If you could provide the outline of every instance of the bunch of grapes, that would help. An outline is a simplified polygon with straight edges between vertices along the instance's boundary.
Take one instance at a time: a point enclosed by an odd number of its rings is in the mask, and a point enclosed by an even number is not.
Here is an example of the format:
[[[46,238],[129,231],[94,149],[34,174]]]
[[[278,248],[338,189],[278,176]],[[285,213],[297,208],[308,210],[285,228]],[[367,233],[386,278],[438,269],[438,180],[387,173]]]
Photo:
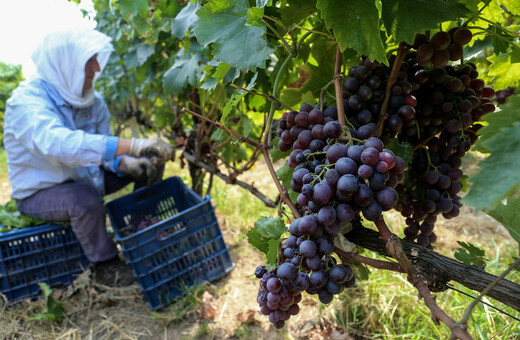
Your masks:
[[[299,311],[299,307],[298,303],[301,301],[302,297],[301,293],[290,284],[289,281],[283,281],[277,276],[276,272],[271,272],[267,270],[265,266],[260,266],[256,268],[255,275],[259,280],[260,285],[257,297],[257,301],[259,304],[261,313],[268,316],[274,327],[278,329],[282,328],[287,320],[293,315],[297,315]]]

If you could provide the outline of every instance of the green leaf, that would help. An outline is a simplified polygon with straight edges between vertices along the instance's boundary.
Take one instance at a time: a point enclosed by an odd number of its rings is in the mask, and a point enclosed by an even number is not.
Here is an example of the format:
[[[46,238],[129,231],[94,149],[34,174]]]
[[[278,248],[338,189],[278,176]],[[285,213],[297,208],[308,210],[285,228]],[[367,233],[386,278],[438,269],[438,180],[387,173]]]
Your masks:
[[[282,167],[275,172],[277,176],[281,182],[282,186],[290,188],[290,183],[292,180],[292,175],[294,170],[289,166],[287,162],[286,162],[283,167]]]
[[[182,90],[185,86],[189,84],[193,85],[197,84],[197,75],[200,71],[202,67],[199,64],[202,58],[201,53],[193,53],[193,55],[186,55],[185,57],[182,49],[178,55],[179,57],[167,72],[163,75],[163,87],[167,93],[177,93]]]
[[[520,2],[517,0],[500,0],[499,3],[500,3],[506,7],[508,11],[515,15],[520,16]]]
[[[515,240],[520,244],[520,198],[508,198],[506,205],[500,203],[495,207],[491,209],[486,210],[486,213],[493,217],[505,227],[513,238]]]
[[[138,64],[136,65],[140,66],[144,64],[148,59],[151,55],[153,55],[155,51],[155,47],[154,45],[142,43],[143,44],[136,45],[135,47],[136,51],[136,55]]]
[[[270,270],[274,270],[275,266],[276,268],[278,250],[281,240],[280,238],[276,239],[272,239],[268,241],[268,245],[267,260],[269,264],[270,265],[268,269]]]
[[[316,11],[316,0],[287,0],[288,6],[283,7],[278,10],[281,15],[281,20],[284,25],[289,26],[296,23],[297,24],[306,19]]]
[[[408,142],[399,143],[397,139],[393,139],[384,147],[387,149],[391,150],[396,155],[402,157],[405,162],[405,164],[409,164],[412,162],[414,153],[413,148],[413,146]]]
[[[199,42],[205,46],[213,43],[214,49],[214,55],[217,60],[225,62],[242,70],[260,68],[264,68],[269,55],[275,50],[269,47],[263,37],[265,33],[265,28],[258,26],[248,26],[247,24],[249,5],[246,0],[229,0],[230,7],[220,11],[217,11],[210,6],[206,5],[200,9],[196,13],[199,18],[195,24],[194,31]]]
[[[119,3],[119,7],[121,14],[125,17],[129,16],[130,15],[135,16],[138,14],[144,14],[148,11],[149,1],[147,0],[120,0]]]
[[[235,90],[231,98],[226,104],[223,110],[222,116],[220,120],[220,124],[226,125],[226,119],[229,114],[234,107],[242,100],[247,93],[246,91],[239,89],[235,89]],[[255,74],[252,78],[249,83],[246,87],[247,90],[251,90],[255,84],[258,73],[255,73]]]
[[[490,139],[502,133],[503,129],[511,127],[516,122],[520,121],[520,99],[520,94],[515,94],[517,95],[510,96],[505,104],[501,106],[501,110],[488,114],[483,117],[483,121],[487,123],[479,132],[480,136],[474,147],[475,150],[485,153],[489,153],[492,151],[486,147],[486,142]]]
[[[514,122],[510,127],[496,128],[490,127],[482,129],[483,138],[487,139],[480,143],[492,154],[485,159],[479,162],[480,171],[468,180],[473,184],[467,196],[463,200],[465,204],[469,205],[481,210],[491,208],[497,204],[515,189],[520,183],[520,150],[518,146],[520,143],[520,122]],[[520,108],[520,95],[515,95],[503,108],[503,110],[495,114],[512,115],[518,116]]]
[[[382,18],[386,28],[394,37],[396,41],[405,41],[411,44],[414,40],[416,33],[423,32],[428,29],[433,29],[438,28],[438,24],[446,21],[455,20],[468,14],[469,10],[462,4],[454,0],[391,0],[382,0]]]
[[[276,218],[272,217],[266,217],[264,216],[254,223],[254,227],[248,231],[247,235],[249,243],[256,248],[261,252],[268,255],[269,251],[270,241],[274,240],[279,242],[282,234],[287,231],[284,221],[279,217]]]
[[[321,10],[321,16],[329,28],[334,29],[334,35],[342,51],[349,47],[351,47],[359,53],[367,56],[371,59],[387,63],[386,55],[386,51],[380,36],[379,17],[378,10],[373,0],[318,0],[316,7]]]
[[[515,87],[519,85],[520,79],[520,63],[513,63],[511,59],[513,57],[508,53],[503,53],[499,55],[493,55],[488,58],[488,61],[492,63],[489,67],[488,76],[494,77],[494,86],[496,90],[504,89],[510,86]]]
[[[269,1],[270,0],[256,0],[256,7],[261,8],[265,7]]]
[[[501,39],[494,35],[491,35],[492,47],[493,45],[494,53],[497,55],[501,53],[506,53],[509,46],[509,45],[506,41],[510,41],[513,37],[505,33],[500,29],[494,26],[489,25],[488,29],[492,32],[493,32],[500,37],[504,38],[502,39]],[[507,40],[505,41],[503,39]]]
[[[195,12],[201,7],[198,1],[195,3],[191,2],[185,7],[181,10],[172,22],[172,29],[171,31],[173,35],[182,40],[191,27],[192,28],[194,24],[198,18]]]
[[[485,251],[482,249],[470,243],[460,241],[456,241],[462,248],[458,248],[454,254],[455,258],[460,261],[466,264],[480,267],[484,268],[486,265]]]
[[[281,137],[277,136],[271,141],[272,148],[270,151],[270,153],[273,163],[275,163],[279,160],[285,158],[289,156],[291,152],[291,150],[284,152],[283,152],[279,149],[278,145],[280,138]]]
[[[34,317],[29,318],[28,321],[43,320],[61,321],[65,315],[65,310],[62,304],[55,299],[52,295],[52,290],[46,283],[40,282],[38,284],[42,290],[46,298],[46,311]]]

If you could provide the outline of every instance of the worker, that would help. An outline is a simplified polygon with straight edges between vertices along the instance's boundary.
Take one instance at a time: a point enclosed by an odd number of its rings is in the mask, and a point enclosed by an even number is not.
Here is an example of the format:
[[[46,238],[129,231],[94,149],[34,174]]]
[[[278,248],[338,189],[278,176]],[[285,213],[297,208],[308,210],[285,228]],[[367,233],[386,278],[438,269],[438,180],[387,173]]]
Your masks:
[[[135,281],[132,272],[119,253],[115,243],[106,228],[106,213],[102,197],[120,189],[132,182],[137,186],[149,185],[160,178],[165,162],[173,158],[175,147],[159,138],[149,139],[126,139],[112,136],[109,122],[110,114],[106,104],[98,92],[94,91],[94,83],[106,65],[113,48],[109,37],[99,31],[82,29],[54,32],[46,36],[33,53],[32,58],[38,74],[23,82],[15,89],[6,104],[4,127],[4,142],[7,158],[9,180],[12,186],[11,196],[16,200],[18,209],[22,214],[50,222],[68,222],[92,265],[93,281],[112,286],[125,286]]]

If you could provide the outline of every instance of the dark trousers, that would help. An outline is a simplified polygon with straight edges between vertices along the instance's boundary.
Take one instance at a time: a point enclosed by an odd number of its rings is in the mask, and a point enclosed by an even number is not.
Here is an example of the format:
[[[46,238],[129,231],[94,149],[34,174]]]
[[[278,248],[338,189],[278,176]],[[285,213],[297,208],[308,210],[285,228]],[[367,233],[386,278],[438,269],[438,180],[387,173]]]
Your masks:
[[[50,222],[68,222],[78,239],[86,256],[92,263],[109,260],[115,257],[118,251],[114,242],[108,233],[106,227],[106,213],[102,197],[94,186],[88,184],[71,182],[66,182],[40,191],[27,198],[17,201],[18,210],[25,215],[38,218]],[[105,171],[105,190],[106,194],[114,193],[134,181],[130,176],[119,177],[114,173]],[[145,185],[143,183],[135,182],[134,190]]]

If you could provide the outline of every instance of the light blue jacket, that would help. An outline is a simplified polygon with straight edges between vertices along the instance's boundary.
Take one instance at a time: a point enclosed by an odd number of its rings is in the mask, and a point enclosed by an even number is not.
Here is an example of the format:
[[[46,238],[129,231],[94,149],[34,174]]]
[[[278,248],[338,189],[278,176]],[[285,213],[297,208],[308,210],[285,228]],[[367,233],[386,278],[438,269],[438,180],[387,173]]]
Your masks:
[[[81,109],[74,108],[65,102],[51,85],[37,77],[21,83],[6,104],[4,127],[4,141],[7,157],[9,180],[12,186],[11,198],[20,199],[28,197],[40,190],[68,181],[91,183],[104,195],[104,168],[117,173],[120,157],[115,160],[118,138],[110,135],[109,118],[110,114],[106,105],[100,95],[96,92],[94,102],[91,106]]]

